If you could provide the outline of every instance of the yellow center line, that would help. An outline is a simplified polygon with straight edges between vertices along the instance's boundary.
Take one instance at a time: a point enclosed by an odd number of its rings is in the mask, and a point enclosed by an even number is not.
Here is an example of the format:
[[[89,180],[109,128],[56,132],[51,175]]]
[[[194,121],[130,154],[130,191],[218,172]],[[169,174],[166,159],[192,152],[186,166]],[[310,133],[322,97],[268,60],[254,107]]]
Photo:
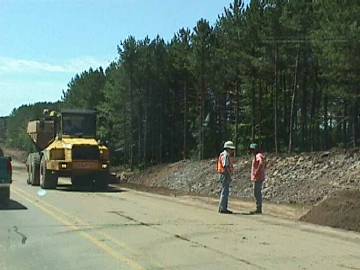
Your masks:
[[[41,203],[50,208],[54,211],[59,213],[78,224],[81,224],[91,229],[96,229],[96,227],[84,221],[77,217],[73,216],[61,209],[41,199]],[[124,243],[114,238],[105,232],[97,231],[96,233],[102,237],[107,239],[109,241],[118,246],[124,250],[126,250],[130,253],[134,254],[138,253],[133,249],[128,246]],[[30,194],[24,190],[20,188],[14,187],[17,191],[22,193],[26,196],[31,197],[35,200],[38,201],[39,198]],[[150,257],[148,262],[155,266],[161,268],[163,267],[163,265],[157,261],[155,261],[153,257]]]
[[[50,204],[43,200],[41,200],[41,204],[45,205],[46,207],[51,209],[55,211],[69,219],[69,220],[73,220],[75,224],[81,224],[91,229],[95,229],[96,227],[84,221],[77,217],[73,216],[59,208],[55,207],[54,205]],[[136,252],[125,244],[119,241],[118,241],[109,235],[103,232],[98,232],[96,233],[106,238],[116,244],[120,247],[132,253],[136,253]],[[30,198],[33,198],[34,200],[38,200],[38,198],[32,195],[21,189],[17,188],[15,188],[17,191]]]
[[[86,239],[92,243],[97,247],[118,261],[127,264],[131,269],[138,270],[145,270],[141,265],[127,257],[120,254],[115,250],[108,245],[100,241],[93,236],[86,232],[80,230],[81,228],[75,224],[68,220],[70,215],[61,213],[64,211],[61,211],[55,207],[43,202],[43,200],[41,203],[32,199],[30,196],[20,189],[15,187],[12,187],[13,192],[18,196],[29,202],[62,224],[68,226],[74,230],[78,230],[78,232],[82,237]],[[57,215],[52,210],[48,209],[51,208],[64,217]],[[71,219],[81,221],[80,219],[71,217]],[[47,204],[48,208],[44,206],[42,206]],[[82,221],[80,224],[84,224]]]

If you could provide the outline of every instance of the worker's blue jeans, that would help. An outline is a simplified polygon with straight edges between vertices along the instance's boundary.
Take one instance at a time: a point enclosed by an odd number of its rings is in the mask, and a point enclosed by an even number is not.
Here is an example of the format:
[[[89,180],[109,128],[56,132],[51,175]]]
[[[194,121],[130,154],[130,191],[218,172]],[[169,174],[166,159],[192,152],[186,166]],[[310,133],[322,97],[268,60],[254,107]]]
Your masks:
[[[256,200],[256,204],[257,210],[261,210],[262,208],[262,193],[263,181],[255,181],[254,184],[254,195]]]
[[[219,207],[219,211],[226,211],[228,207],[228,203],[229,191],[230,186],[231,178],[229,174],[221,174],[220,176],[220,180],[222,187],[220,198]]]

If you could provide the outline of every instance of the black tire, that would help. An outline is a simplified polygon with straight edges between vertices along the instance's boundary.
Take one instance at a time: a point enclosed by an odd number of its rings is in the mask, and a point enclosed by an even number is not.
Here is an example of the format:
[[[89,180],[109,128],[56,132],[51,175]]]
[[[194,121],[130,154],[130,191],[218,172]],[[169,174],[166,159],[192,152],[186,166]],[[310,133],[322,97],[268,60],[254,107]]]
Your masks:
[[[0,202],[6,204],[10,201],[10,187],[5,187],[7,188],[0,188]]]
[[[31,183],[31,162],[32,154],[29,154],[27,158],[26,164],[28,176],[27,179],[27,184],[30,185]]]
[[[71,179],[72,185],[78,187],[86,187],[91,186],[92,180],[90,176],[88,175],[84,175],[80,176],[72,176]]]
[[[31,169],[30,173],[31,177],[30,180],[30,184],[33,186],[39,186],[40,184],[40,154],[38,153],[34,153],[33,155],[32,153],[31,165],[30,169]]]
[[[75,176],[72,176],[71,179],[72,186],[77,187],[80,185],[80,181],[79,177]]]
[[[27,168],[28,175],[27,180],[27,184],[29,185],[32,183],[30,182],[31,180],[30,181],[31,177],[30,169],[28,166]]]
[[[103,173],[98,173],[95,177],[94,185],[97,190],[107,190],[109,183],[109,173],[107,172],[101,172]]]
[[[40,184],[41,188],[46,189],[56,189],[58,181],[58,176],[50,171],[46,169],[46,161],[44,156],[43,156],[40,163]]]

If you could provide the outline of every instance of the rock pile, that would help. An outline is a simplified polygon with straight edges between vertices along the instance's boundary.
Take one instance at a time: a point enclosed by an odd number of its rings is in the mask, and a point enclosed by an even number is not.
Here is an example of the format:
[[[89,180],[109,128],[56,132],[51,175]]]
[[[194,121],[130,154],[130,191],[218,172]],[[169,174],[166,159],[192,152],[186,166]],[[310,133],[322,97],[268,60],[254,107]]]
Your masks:
[[[360,188],[360,152],[358,148],[354,150],[335,150],[328,152],[309,153],[293,155],[267,155],[267,180],[264,186],[264,196],[267,200],[278,203],[290,203],[313,204],[319,201],[327,195],[334,191],[346,189]],[[216,159],[201,161],[191,161],[187,160],[167,165],[162,165],[150,168],[141,173],[133,175],[125,180],[129,183],[143,185],[148,187],[165,188],[181,193],[188,193],[209,196],[218,196],[220,189],[220,185],[218,181],[218,176],[215,171]],[[231,196],[241,198],[252,198],[252,184],[249,180],[250,176],[251,160],[250,156],[239,158],[235,165],[235,171],[232,184]]]

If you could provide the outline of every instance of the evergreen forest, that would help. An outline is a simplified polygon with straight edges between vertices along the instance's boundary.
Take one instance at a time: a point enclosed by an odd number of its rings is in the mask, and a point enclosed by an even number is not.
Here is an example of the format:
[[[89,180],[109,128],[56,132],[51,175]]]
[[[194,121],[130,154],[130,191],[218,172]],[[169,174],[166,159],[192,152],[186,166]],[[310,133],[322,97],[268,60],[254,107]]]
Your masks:
[[[320,151],[336,147],[344,148],[359,147],[360,140],[360,1],[348,0],[252,0],[247,6],[240,0],[235,0],[221,11],[215,23],[211,24],[205,19],[200,19],[192,29],[175,29],[172,40],[165,40],[160,36],[138,39],[131,35],[118,44],[114,61],[107,67],[94,67],[73,76],[58,103],[39,103],[14,109],[8,120],[7,141],[8,145],[28,150],[32,148],[24,129],[28,120],[40,117],[43,109],[80,108],[97,109],[98,137],[112,149],[114,161],[132,168],[187,159],[203,159],[216,157],[225,141],[231,140],[237,145],[237,154],[242,156],[250,142],[258,142],[267,153]]]

